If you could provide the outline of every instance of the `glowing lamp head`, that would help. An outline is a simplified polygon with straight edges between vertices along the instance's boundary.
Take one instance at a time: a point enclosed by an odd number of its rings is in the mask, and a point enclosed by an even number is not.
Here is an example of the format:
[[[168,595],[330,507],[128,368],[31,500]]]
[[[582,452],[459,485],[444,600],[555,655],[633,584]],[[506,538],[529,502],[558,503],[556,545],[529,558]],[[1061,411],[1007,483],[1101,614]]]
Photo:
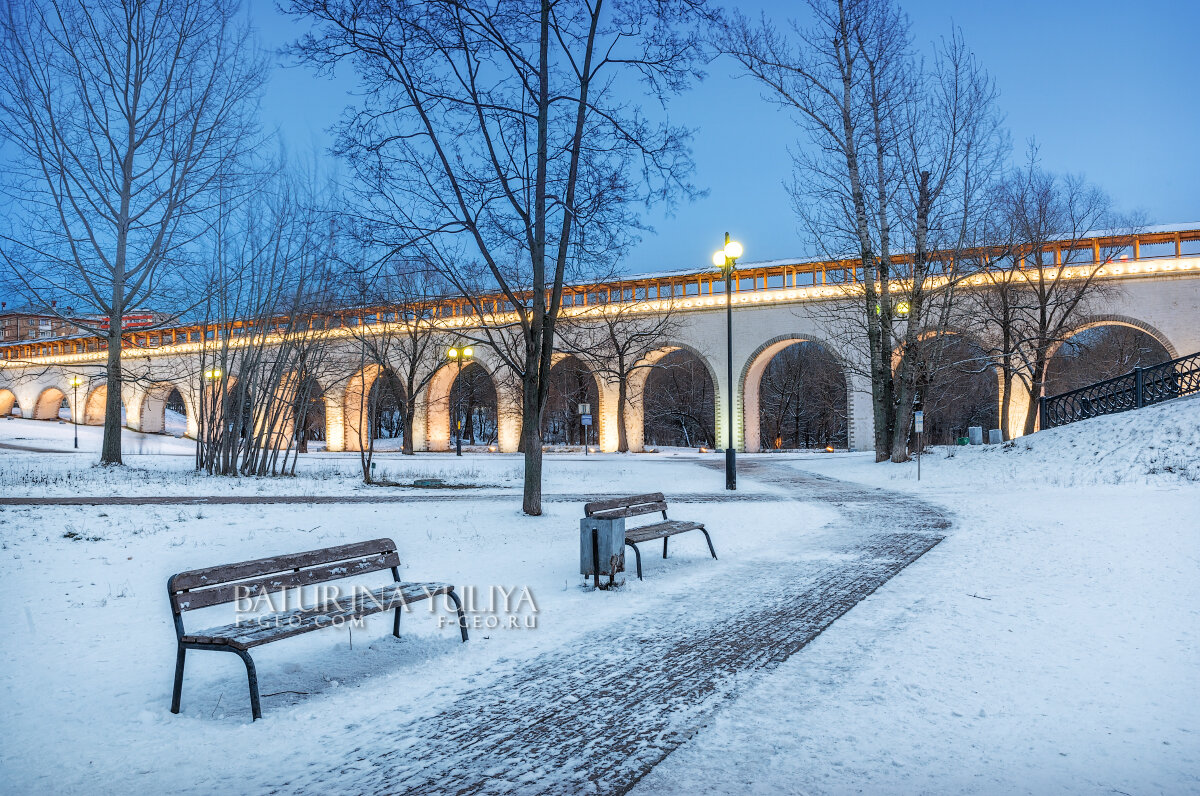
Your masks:
[[[719,268],[724,268],[726,264],[726,256],[724,250],[719,250],[713,254],[712,259],[713,265]]]
[[[450,347],[447,351],[447,357],[452,360],[457,360],[459,356],[459,350],[454,347]]]
[[[69,386],[76,388],[84,385],[86,381],[83,377],[75,376],[70,379]]]
[[[468,346],[463,348],[461,352],[462,358],[467,359],[473,357],[473,348]]]
[[[222,369],[213,368],[205,371],[203,375],[206,380],[212,381],[221,378],[222,374]]]
[[[733,241],[728,241],[723,249],[723,253],[725,257],[736,260],[742,256],[743,252],[743,248],[740,243]]]
[[[895,305],[896,313],[899,315],[905,316],[909,314],[911,309],[910,305],[908,301],[900,301]]]

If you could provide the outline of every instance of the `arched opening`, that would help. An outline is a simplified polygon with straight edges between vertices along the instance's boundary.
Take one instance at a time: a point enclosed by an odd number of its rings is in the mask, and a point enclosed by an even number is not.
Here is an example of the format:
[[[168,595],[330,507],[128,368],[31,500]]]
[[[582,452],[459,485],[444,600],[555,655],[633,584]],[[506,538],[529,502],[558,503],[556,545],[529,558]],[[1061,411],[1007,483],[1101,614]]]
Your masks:
[[[369,429],[377,450],[399,450],[403,447],[405,423],[405,392],[404,387],[398,376],[390,369],[385,368],[380,371],[371,385],[368,396]]]
[[[188,410],[180,392],[172,383],[162,383],[151,386],[146,392],[140,412],[141,431],[147,433],[158,433],[181,437],[186,435],[188,428]],[[104,409],[101,405],[101,416]]]
[[[599,389],[595,378],[586,365],[573,355],[563,356],[553,367],[549,375],[547,401],[542,414],[542,440],[548,444],[573,445],[592,444],[598,439],[596,421],[599,415]],[[588,404],[593,425],[584,427],[579,409],[580,404]]]
[[[449,393],[450,436],[452,446],[460,437],[464,445],[489,445],[497,441],[498,426],[497,419],[497,394],[495,385],[489,372],[478,363],[471,363],[456,374]]]
[[[1172,358],[1164,345],[1153,336],[1139,329],[1124,325],[1106,324],[1089,327],[1068,338],[1051,357],[1047,367],[1045,390],[1047,395],[1056,395],[1128,373],[1138,367],[1147,367],[1165,362]]]
[[[172,387],[164,399],[164,431],[175,436],[182,436],[186,434],[188,427],[188,409],[180,391],[176,388]]]
[[[42,391],[35,402],[33,414],[33,419],[40,420],[70,419],[70,407],[64,392],[53,386]]]
[[[19,406],[17,405],[15,393],[7,389],[0,389],[0,418],[20,414]]]
[[[644,431],[646,444],[656,446],[715,447],[715,394],[713,380],[708,369],[698,356],[685,349],[677,349],[660,358],[647,378],[643,394]]]
[[[918,357],[916,380],[916,399],[924,414],[923,445],[949,445],[968,436],[968,428],[975,426],[983,428],[985,436],[989,429],[999,428],[999,378],[982,346],[966,337],[951,333],[925,337],[919,341],[914,351],[903,354]],[[910,450],[916,450],[916,434],[914,430],[910,435]]]
[[[327,433],[324,391],[315,378],[309,376],[302,381],[293,400],[293,413],[296,421],[294,431],[297,452],[309,452],[309,443],[319,443],[318,447],[325,448]]]
[[[833,446],[837,448],[846,448],[848,439],[847,394],[846,374],[833,355],[817,342],[801,341],[789,344],[772,356],[762,369],[758,392],[759,436],[763,450],[779,450]]]
[[[107,395],[107,384],[100,384],[92,389],[87,395],[81,418],[83,425],[103,425],[105,420]],[[124,425],[124,410],[122,406],[122,425]]]

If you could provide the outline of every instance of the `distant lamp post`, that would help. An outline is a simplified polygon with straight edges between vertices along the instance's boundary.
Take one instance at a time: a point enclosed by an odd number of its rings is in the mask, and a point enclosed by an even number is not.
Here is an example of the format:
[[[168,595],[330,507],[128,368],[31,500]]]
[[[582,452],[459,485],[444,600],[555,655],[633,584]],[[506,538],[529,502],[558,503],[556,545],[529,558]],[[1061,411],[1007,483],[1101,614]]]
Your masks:
[[[469,362],[473,357],[473,348],[469,346],[457,347],[453,346],[447,349],[447,360],[457,363],[459,375],[461,373],[464,362]],[[456,456],[462,456],[462,420],[457,409],[455,410],[456,434]]]
[[[895,308],[896,314],[900,316],[909,316],[911,309],[910,303],[906,300],[902,300],[896,303]]]
[[[728,442],[726,448],[726,490],[736,490],[736,456],[734,438],[734,396],[735,388],[733,380],[732,327],[732,279],[736,266],[736,260],[743,254],[743,248],[740,243],[731,240],[727,232],[723,249],[714,253],[712,261],[721,271],[725,280],[726,307],[727,313],[727,357],[728,413]]]
[[[218,380],[222,377],[223,373],[221,369],[214,368],[214,369],[205,370],[203,374],[204,379],[210,382]]]
[[[78,388],[86,383],[84,378],[80,376],[75,376],[70,379],[69,385],[73,388],[74,397],[74,401],[72,409],[72,417],[74,428],[74,448],[78,450],[78,414],[79,410],[78,401]]]

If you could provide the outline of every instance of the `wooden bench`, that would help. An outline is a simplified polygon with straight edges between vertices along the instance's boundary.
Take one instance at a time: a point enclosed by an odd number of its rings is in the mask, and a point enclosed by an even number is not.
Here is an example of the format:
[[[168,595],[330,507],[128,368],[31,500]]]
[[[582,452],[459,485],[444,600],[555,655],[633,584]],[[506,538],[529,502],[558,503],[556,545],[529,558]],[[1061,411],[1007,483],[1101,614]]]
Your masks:
[[[177,573],[167,583],[177,637],[178,649],[171,712],[179,714],[186,650],[226,651],[238,655],[246,665],[253,719],[262,718],[256,670],[249,652],[254,647],[327,627],[336,627],[372,614],[394,609],[393,635],[399,637],[401,610],[412,603],[446,594],[456,606],[463,643],[468,639],[465,615],[452,585],[441,583],[409,583],[400,581],[397,545],[388,538]],[[348,595],[341,595],[341,587],[320,587],[327,591],[318,604],[267,614],[252,614],[232,624],[198,631],[186,632],[182,621],[184,612],[233,602],[250,607],[267,599],[273,605],[299,598],[297,592],[287,596],[285,591],[390,569],[394,582],[376,589],[356,584]]]
[[[667,504],[663,493],[650,493],[591,502],[585,504],[585,517],[600,519],[616,519],[661,512],[663,521],[627,529],[625,535],[625,544],[634,549],[638,579],[643,579],[641,556],[637,544],[660,538],[663,540],[663,558],[668,557],[668,537],[696,529],[704,533],[712,558],[717,559],[709,533],[702,523],[688,521],[670,520],[667,515]]]

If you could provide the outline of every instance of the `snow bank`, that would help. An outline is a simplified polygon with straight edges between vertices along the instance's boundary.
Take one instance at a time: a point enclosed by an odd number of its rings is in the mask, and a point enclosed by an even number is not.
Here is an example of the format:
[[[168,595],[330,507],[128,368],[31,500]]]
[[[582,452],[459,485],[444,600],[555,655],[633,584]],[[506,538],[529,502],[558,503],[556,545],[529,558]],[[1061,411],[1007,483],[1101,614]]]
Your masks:
[[[921,461],[921,483],[916,487],[931,493],[965,478],[974,482],[981,490],[993,485],[1017,487],[1046,486],[1068,487],[1121,484],[1163,486],[1200,482],[1200,396],[1191,396],[1138,410],[1086,420],[1040,432],[999,445],[967,446],[938,446],[929,448]],[[873,454],[843,455],[816,455],[792,459],[795,467],[814,470],[839,478],[890,486],[917,480],[916,461],[897,465],[874,462]]]

